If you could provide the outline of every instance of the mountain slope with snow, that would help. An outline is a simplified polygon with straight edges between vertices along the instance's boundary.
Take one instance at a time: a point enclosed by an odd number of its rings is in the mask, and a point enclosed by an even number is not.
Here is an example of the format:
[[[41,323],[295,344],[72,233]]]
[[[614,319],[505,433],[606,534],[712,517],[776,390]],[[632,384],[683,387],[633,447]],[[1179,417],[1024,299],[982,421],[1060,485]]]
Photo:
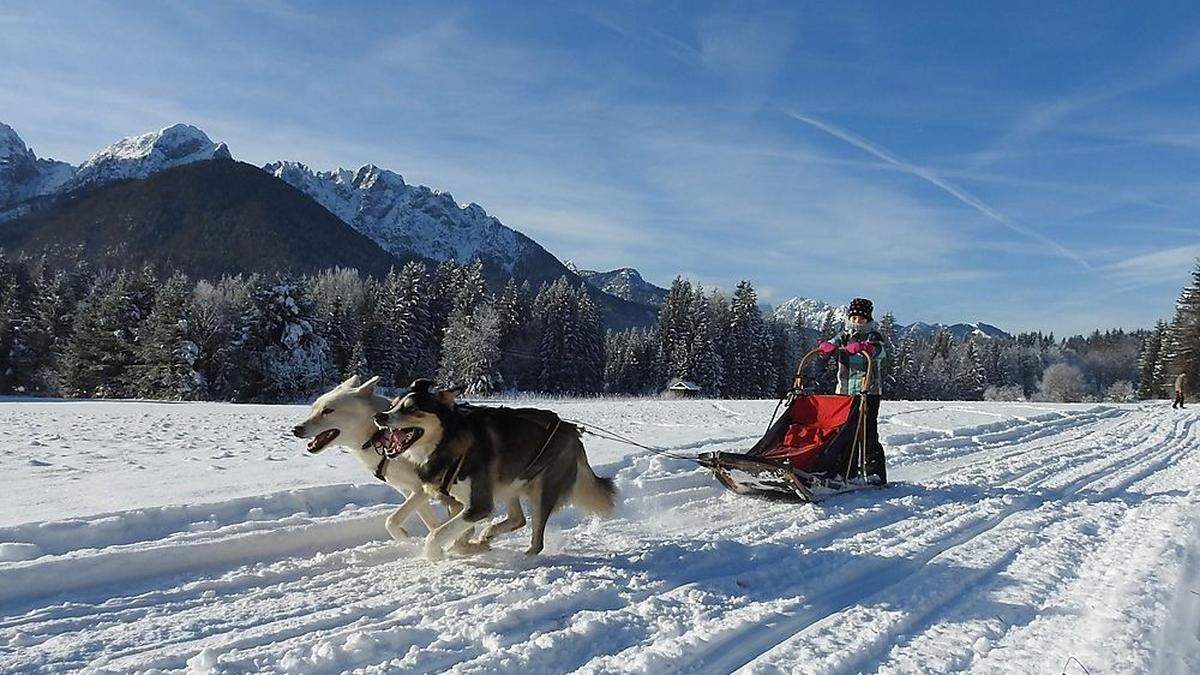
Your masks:
[[[315,172],[296,162],[278,162],[264,166],[264,170],[301,190],[360,232],[374,240],[391,253],[413,253],[437,261],[453,259],[464,261],[480,258],[497,266],[509,275],[513,274],[522,259],[533,254],[541,247],[527,237],[507,227],[477,204],[459,205],[449,193],[406,183],[400,174],[368,164],[355,171],[340,169],[335,171]]]
[[[7,125],[0,123],[0,221],[25,213],[28,209],[19,207],[23,202],[57,192],[71,180],[77,170],[68,163],[47,159],[39,159],[14,130]]]
[[[511,278],[530,281],[534,289],[565,276],[576,285],[584,285],[583,280],[534,240],[507,226],[475,203],[460,206],[449,193],[407,183],[400,174],[368,164],[355,171],[345,170],[316,172],[297,162],[276,162],[263,167],[265,171],[305,193],[356,230],[379,244],[385,251],[400,256],[419,256],[432,260],[483,261],[485,275],[495,283]],[[649,325],[654,319],[654,309],[642,303],[595,289],[591,297],[604,309],[606,325],[615,328]]]
[[[667,289],[655,285],[645,281],[636,269],[626,267],[604,272],[577,269],[569,260],[565,265],[584,279],[590,285],[612,295],[634,302],[657,307],[662,305],[668,293]]]
[[[74,189],[105,184],[121,180],[145,178],[166,169],[190,163],[215,159],[231,159],[231,155],[225,143],[215,143],[201,130],[191,125],[177,124],[157,131],[125,138],[96,153],[79,167],[68,189]]]
[[[801,297],[793,297],[781,303],[772,310],[771,316],[790,325],[794,325],[798,316],[803,318],[804,327],[819,331],[829,313],[833,312],[833,326],[840,329],[847,317],[845,305],[835,306],[820,300]],[[999,328],[983,322],[947,324],[916,322],[898,327],[899,337],[910,335],[917,338],[926,338],[941,330],[946,330],[955,340],[964,340],[972,338],[1007,338],[1011,335]],[[879,319],[880,315],[877,307],[875,319]]]
[[[964,340],[972,338],[981,338],[986,339],[1012,337],[1006,332],[989,324],[978,322],[974,323],[938,324],[930,324],[922,322],[917,322],[903,327],[901,333],[911,335],[915,337],[928,337],[939,331],[947,331],[955,340]]]
[[[96,153],[79,167],[55,160],[39,159],[11,127],[0,122],[0,222],[23,216],[33,211],[35,200],[53,197],[58,194],[92,189],[122,180],[143,179],[170,168],[213,159],[231,159],[230,152],[224,143],[214,143],[204,132],[193,126],[178,124],[153,132],[125,138]]]
[[[821,328],[828,313],[834,312],[834,326],[840,326],[844,324],[846,317],[846,306],[835,306],[819,300],[801,297],[794,297],[777,305],[772,312],[773,317],[789,325],[795,325],[797,317],[801,317],[805,327],[816,330]]]
[[[546,555],[524,558],[529,528],[498,538],[490,552],[431,564],[420,557],[422,527],[414,520],[409,541],[387,540],[382,523],[400,499],[344,451],[309,456],[284,432],[308,412],[301,406],[54,401],[0,403],[0,468],[7,478],[0,500],[0,672],[112,672],[281,673],[398,672],[1059,673],[1070,656],[1094,673],[1187,673],[1200,667],[1196,563],[1200,550],[1200,416],[1156,402],[1134,405],[886,401],[879,420],[895,485],[803,506],[734,496],[694,465],[588,436],[587,451],[598,474],[614,477],[621,503],[613,519],[601,522],[568,507],[551,518]],[[769,401],[558,400],[537,403],[679,454],[744,449],[758,438],[775,404]]]

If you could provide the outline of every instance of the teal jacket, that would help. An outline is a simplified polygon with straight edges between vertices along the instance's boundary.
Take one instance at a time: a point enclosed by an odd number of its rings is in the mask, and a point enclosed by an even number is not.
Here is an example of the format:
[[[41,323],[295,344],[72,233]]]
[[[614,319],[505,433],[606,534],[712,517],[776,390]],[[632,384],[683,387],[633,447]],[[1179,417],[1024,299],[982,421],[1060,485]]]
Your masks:
[[[847,331],[835,337],[831,342],[839,347],[843,347],[854,341],[872,341],[876,347],[873,357],[873,371],[871,375],[871,385],[866,394],[881,394],[883,365],[888,357],[886,347],[880,333],[870,328],[853,334]],[[862,354],[852,355],[839,351],[837,355],[838,363],[838,377],[837,394],[861,394],[867,367],[867,357]]]

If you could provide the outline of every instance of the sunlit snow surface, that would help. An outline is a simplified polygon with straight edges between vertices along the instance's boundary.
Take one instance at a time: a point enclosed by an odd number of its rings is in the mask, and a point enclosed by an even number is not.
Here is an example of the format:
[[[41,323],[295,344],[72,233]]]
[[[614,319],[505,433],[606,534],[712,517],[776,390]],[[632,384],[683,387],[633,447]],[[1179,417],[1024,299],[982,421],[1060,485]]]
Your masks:
[[[1126,406],[886,401],[881,421],[895,487],[839,497],[817,506],[774,504],[727,494],[702,469],[592,437],[586,445],[598,474],[615,476],[622,498],[616,519],[600,522],[569,508],[552,518],[546,555],[525,559],[528,529],[500,538],[490,553],[431,564],[419,557],[420,541],[387,541],[382,521],[399,497],[340,449],[310,458],[287,432],[306,408],[215,404],[4,401],[0,411],[0,672],[134,671],[253,672],[730,672],[1059,672],[1072,655],[1093,673],[1198,672],[1200,448],[1193,410],[1174,411],[1162,403]],[[763,432],[774,402],[597,400],[537,402],[560,412],[681,453],[745,449]]]

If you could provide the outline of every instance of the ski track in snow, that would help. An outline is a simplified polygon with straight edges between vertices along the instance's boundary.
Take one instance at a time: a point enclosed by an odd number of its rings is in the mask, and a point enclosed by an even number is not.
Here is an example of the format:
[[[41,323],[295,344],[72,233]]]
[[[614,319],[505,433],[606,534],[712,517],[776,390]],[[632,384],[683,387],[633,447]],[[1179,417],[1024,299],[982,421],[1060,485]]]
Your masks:
[[[1093,673],[1196,672],[1200,669],[1200,427],[1194,413],[1156,404],[1118,406],[887,401],[880,420],[895,486],[802,506],[758,501],[726,493],[703,469],[585,437],[597,473],[615,476],[622,501],[614,520],[599,521],[567,508],[551,519],[546,555],[525,558],[528,529],[499,538],[490,553],[429,564],[419,557],[421,539],[387,540],[382,521],[400,499],[343,453],[304,458],[296,441],[282,434],[304,411],[295,407],[110,403],[0,403],[0,467],[16,479],[0,508],[0,672],[451,672],[1058,673],[1073,655]],[[677,452],[742,449],[759,438],[774,402],[549,401],[538,404]],[[228,470],[208,469],[218,455]]]

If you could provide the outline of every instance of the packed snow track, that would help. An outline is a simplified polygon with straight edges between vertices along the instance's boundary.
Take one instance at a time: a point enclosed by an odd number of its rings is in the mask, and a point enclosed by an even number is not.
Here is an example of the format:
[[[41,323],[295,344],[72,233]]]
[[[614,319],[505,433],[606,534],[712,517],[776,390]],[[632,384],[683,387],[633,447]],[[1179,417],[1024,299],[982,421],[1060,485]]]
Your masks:
[[[382,522],[400,498],[339,449],[309,458],[286,432],[304,413],[298,406],[0,401],[0,653],[0,672],[447,672],[1056,673],[1083,673],[1200,673],[1200,435],[1194,410],[1175,411],[1160,402],[1135,405],[886,402],[880,420],[894,486],[800,507],[732,496],[701,468],[592,438],[585,439],[598,474],[615,476],[622,502],[616,518],[601,522],[569,508],[552,518],[544,556],[526,558],[527,529],[499,538],[490,552],[431,564],[420,557],[421,537],[398,543],[387,539]],[[536,403],[681,453],[745,449],[763,432],[773,402],[605,400]]]

